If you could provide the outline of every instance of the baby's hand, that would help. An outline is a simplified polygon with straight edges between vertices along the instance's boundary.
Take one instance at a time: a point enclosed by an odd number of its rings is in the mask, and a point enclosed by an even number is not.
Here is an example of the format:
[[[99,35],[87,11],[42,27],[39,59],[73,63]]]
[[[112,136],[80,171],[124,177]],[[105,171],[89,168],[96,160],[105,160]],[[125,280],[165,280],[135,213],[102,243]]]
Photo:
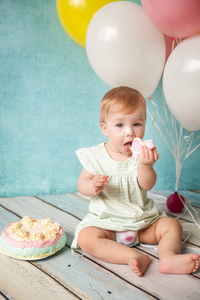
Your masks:
[[[149,166],[153,166],[154,163],[158,160],[159,156],[156,150],[156,147],[152,148],[154,149],[146,148],[148,147],[144,145],[141,150],[141,154],[139,158],[139,162],[144,165]]]
[[[94,192],[95,195],[97,195],[103,190],[106,183],[108,182],[109,176],[101,175],[94,175],[93,179],[92,180],[92,185]]]

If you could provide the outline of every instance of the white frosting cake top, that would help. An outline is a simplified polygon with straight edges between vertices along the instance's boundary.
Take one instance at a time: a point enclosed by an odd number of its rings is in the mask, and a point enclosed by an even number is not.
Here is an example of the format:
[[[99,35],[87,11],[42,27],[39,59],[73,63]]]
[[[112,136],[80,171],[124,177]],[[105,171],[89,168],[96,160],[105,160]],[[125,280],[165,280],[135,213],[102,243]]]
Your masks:
[[[47,240],[55,238],[59,232],[60,228],[60,225],[56,222],[52,222],[50,218],[46,219],[37,220],[26,216],[24,217],[23,217],[21,221],[11,223],[8,228],[8,230],[9,234],[12,239],[20,241],[24,240],[28,241],[32,241]]]

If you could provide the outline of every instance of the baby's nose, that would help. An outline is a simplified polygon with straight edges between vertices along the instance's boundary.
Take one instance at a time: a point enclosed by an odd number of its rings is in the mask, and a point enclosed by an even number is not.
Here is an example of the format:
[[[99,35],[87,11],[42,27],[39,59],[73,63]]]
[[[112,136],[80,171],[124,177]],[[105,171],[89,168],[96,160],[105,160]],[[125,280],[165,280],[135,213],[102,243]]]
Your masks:
[[[127,128],[126,133],[127,136],[131,136],[134,135],[134,131],[130,128]]]

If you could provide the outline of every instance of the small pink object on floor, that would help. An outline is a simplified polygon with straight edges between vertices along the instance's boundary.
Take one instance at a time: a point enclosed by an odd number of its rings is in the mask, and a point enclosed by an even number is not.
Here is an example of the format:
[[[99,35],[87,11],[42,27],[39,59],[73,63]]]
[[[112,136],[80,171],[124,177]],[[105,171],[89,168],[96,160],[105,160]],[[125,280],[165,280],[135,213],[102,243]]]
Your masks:
[[[152,141],[153,140],[145,140],[143,143],[142,139],[138,138],[134,138],[132,145],[132,149],[131,147],[133,157],[136,158],[138,158],[139,157],[141,153],[141,149],[143,145],[146,145],[148,149],[149,148],[151,149],[155,148],[155,146]]]
[[[178,213],[181,212],[184,207],[185,199],[182,195],[178,194],[176,190],[175,193],[171,194],[167,199],[166,204],[168,209],[172,212]]]

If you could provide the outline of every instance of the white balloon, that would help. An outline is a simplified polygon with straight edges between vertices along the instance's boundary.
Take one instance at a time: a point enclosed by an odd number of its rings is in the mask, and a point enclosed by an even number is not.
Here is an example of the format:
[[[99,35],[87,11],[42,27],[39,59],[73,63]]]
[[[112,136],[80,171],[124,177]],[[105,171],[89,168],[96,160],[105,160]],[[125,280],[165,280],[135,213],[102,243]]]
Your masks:
[[[164,70],[163,79],[163,89],[166,101],[168,106],[175,118],[179,121],[182,126],[190,131],[200,130],[200,34],[197,34],[184,40],[177,46],[171,54],[168,59]]]
[[[110,3],[102,7],[93,17],[88,27],[86,37],[86,50],[89,61],[93,69],[100,78],[109,86],[114,87],[122,85],[132,87],[140,91],[144,97],[149,96],[155,91],[161,77],[165,61],[165,43],[164,36],[149,19],[140,5],[126,1],[119,1]]]

